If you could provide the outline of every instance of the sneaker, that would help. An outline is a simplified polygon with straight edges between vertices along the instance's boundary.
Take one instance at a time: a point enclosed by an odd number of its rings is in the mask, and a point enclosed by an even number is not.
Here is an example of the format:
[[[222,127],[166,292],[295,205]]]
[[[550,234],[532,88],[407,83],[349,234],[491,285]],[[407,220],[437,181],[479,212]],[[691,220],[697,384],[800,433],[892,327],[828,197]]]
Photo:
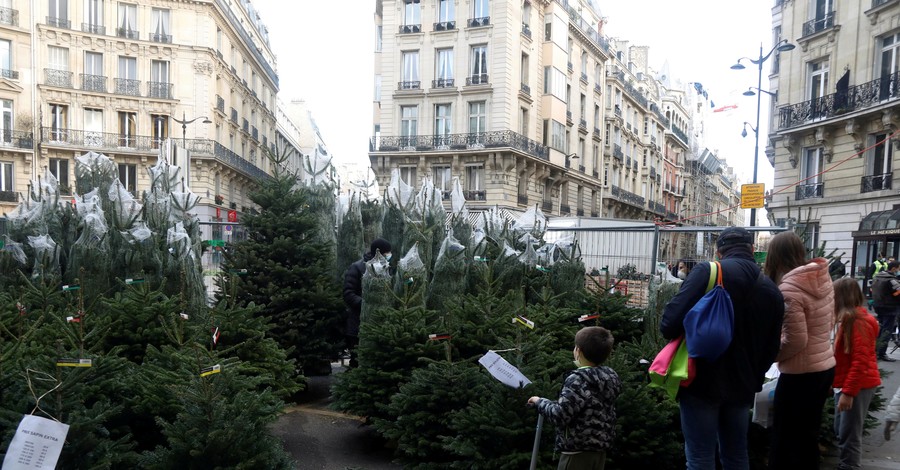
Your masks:
[[[888,362],[896,362],[896,359],[894,359],[885,355],[883,356],[879,356],[878,359],[879,361]]]

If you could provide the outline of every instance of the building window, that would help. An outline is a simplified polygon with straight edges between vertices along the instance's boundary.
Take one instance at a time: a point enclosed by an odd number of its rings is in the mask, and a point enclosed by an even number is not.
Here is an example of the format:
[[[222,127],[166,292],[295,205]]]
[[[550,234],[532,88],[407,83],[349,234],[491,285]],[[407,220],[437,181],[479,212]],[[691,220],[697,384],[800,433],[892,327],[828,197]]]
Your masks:
[[[599,165],[599,146],[595,144],[594,143],[592,150],[592,171],[597,172]],[[594,174],[595,178],[598,175]]]
[[[478,101],[476,102],[470,102],[468,112],[469,116],[469,128],[468,132],[474,134],[480,134],[486,132],[486,101]]]
[[[439,166],[432,166],[433,174],[433,180],[435,188],[443,192],[448,192],[452,190],[452,183],[451,170],[450,166],[443,165]]]
[[[798,224],[797,227],[799,234],[804,241],[804,244],[808,252],[815,256],[819,256],[816,252],[819,247],[819,236],[820,228],[818,222],[810,222],[803,224]]]
[[[896,74],[900,69],[900,33],[895,33],[880,39],[881,43],[881,53],[879,62],[879,76],[880,80],[879,85],[879,99],[887,99],[895,96],[896,80]]]
[[[486,18],[490,17],[490,9],[489,0],[474,0],[473,5],[473,14],[472,18],[478,19],[479,18]]]
[[[60,141],[65,140],[67,135],[66,131],[68,128],[68,114],[67,112],[68,108],[66,105],[56,104],[50,104],[51,134],[51,140]]]
[[[520,108],[520,132],[523,136],[528,137],[529,135],[529,114],[527,108]]]
[[[375,52],[382,52],[383,44],[383,25],[377,25],[376,27],[375,48]]]
[[[823,197],[823,177],[821,173],[824,168],[824,152],[822,148],[807,148],[803,150],[804,156],[801,166],[801,180],[796,189],[796,200]]]
[[[582,93],[580,96],[580,119],[582,120],[586,120],[586,95]]]
[[[13,68],[12,65],[11,51],[12,51],[11,41],[7,40],[0,40],[0,70],[0,74],[4,77],[13,77],[11,72]]]
[[[130,112],[118,112],[119,145],[121,147],[133,147],[136,143],[135,139],[136,137],[136,113]]]
[[[466,191],[482,191],[484,188],[484,165],[470,165],[466,167]]]
[[[60,47],[50,46],[48,47],[49,57],[49,68],[53,70],[65,71],[69,71],[68,49]]]
[[[771,70],[771,74],[778,74],[780,67],[780,56],[781,52],[776,49]],[[782,26],[778,25],[773,28],[773,44],[780,44],[782,37]]]
[[[594,111],[594,125],[595,129],[599,129],[601,124],[600,117],[600,106],[595,104]]]
[[[471,47],[471,84],[483,84],[488,83],[487,52],[487,45],[477,45]]]
[[[565,101],[566,87],[566,75],[560,70],[550,66],[546,66],[544,69],[544,94],[551,94],[561,101]]]
[[[85,52],[84,61],[84,76],[82,80],[82,89],[87,91],[106,92],[106,79],[103,70],[103,57],[102,53],[92,52]]]
[[[84,146],[100,147],[103,146],[104,141],[103,136],[104,127],[103,126],[103,111],[100,109],[96,109],[84,108]]]
[[[454,87],[453,78],[453,65],[454,57],[452,48],[447,48],[445,49],[438,49],[436,52],[436,68],[435,75],[436,79],[435,88],[450,87]]]
[[[130,81],[134,81],[137,80],[137,60],[133,57],[119,56],[118,61],[118,78]]]
[[[0,191],[7,192],[14,192],[14,186],[13,175],[14,175],[12,162],[0,162]]]
[[[588,52],[584,51],[581,56],[581,70],[582,74],[587,75],[588,67]]]
[[[435,118],[434,133],[435,139],[434,146],[450,146],[450,140],[449,136],[452,132],[452,125],[451,104],[437,104],[435,107]]]
[[[403,147],[411,146],[415,146],[416,142],[417,130],[418,106],[401,106],[401,114],[400,127],[401,141],[400,145]]]
[[[152,8],[152,26],[151,41],[167,43],[172,42],[170,24],[170,10],[164,9]]]
[[[86,32],[89,32],[97,34],[101,34],[105,33],[103,26],[104,23],[103,18],[103,0],[85,0],[85,20]]]
[[[119,163],[118,168],[119,180],[125,188],[125,189],[133,194],[136,194],[137,166],[134,164]]]
[[[529,82],[529,68],[530,70],[529,61],[529,57],[527,53],[522,53],[521,57],[520,70],[521,84],[527,85]]]
[[[412,25],[421,26],[421,7],[420,0],[404,0],[404,25]]]
[[[156,149],[161,147],[165,139],[169,137],[169,116],[163,115],[155,115],[151,114],[152,133],[151,134],[152,148]]]
[[[828,80],[829,68],[828,59],[810,63],[808,67],[808,83],[809,97],[812,101],[823,97],[828,94]]]
[[[454,21],[454,0],[438,0],[438,22],[443,23]]]
[[[870,135],[868,145],[870,149],[867,155],[865,166],[865,174],[862,179],[861,193],[888,189],[892,189],[892,147],[887,133]]]
[[[586,154],[586,142],[584,138],[579,138],[579,144],[577,156],[583,159],[585,158]]]
[[[404,51],[402,54],[402,80],[400,88],[403,89],[416,89],[420,88],[419,69],[419,51]]]
[[[139,34],[136,25],[137,7],[136,5],[123,3],[118,3],[117,36],[133,39],[139,39]]]
[[[402,166],[399,168],[401,179],[407,184],[411,186],[415,187],[417,182],[416,175],[416,166]]]
[[[11,143],[12,141],[13,121],[14,123],[13,114],[13,100],[0,100],[0,119],[0,134],[2,134],[2,142],[7,143]]]
[[[375,75],[374,92],[374,98],[375,102],[380,103],[381,101],[382,76],[379,74]]]
[[[154,98],[169,99],[173,98],[170,85],[169,62],[165,61],[151,60],[151,74],[149,86],[149,97]]]
[[[68,27],[68,0],[49,0],[48,9],[49,24],[60,27]]]
[[[60,188],[65,188],[65,192],[68,193],[69,180],[68,161],[67,159],[59,159],[51,158],[49,162],[49,170],[53,176],[57,179]]]
[[[565,126],[561,123],[551,119],[551,133],[550,146],[560,151],[565,151],[565,137],[566,133]]]

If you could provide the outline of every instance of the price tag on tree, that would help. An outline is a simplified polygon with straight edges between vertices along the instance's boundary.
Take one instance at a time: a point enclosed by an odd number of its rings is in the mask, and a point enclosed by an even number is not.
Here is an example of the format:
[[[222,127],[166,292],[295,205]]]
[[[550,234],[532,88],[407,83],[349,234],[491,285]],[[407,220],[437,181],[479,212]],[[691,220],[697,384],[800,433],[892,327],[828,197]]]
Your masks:
[[[502,383],[513,388],[521,388],[533,382],[526,377],[514,366],[507,361],[494,351],[488,351],[483,357],[479,359],[479,363],[485,367],[490,374]]]
[[[42,469],[53,470],[56,466],[70,425],[33,415],[25,415],[19,425],[6,452],[2,468],[4,470],[31,470]]]

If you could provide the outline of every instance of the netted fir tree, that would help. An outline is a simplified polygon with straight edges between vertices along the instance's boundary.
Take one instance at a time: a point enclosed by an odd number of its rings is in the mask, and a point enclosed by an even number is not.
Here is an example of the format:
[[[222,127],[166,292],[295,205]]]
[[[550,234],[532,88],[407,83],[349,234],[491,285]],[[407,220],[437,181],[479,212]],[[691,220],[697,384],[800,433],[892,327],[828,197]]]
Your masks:
[[[273,327],[266,333],[278,342],[297,363],[298,372],[317,375],[331,373],[330,362],[344,346],[339,312],[343,311],[340,288],[334,276],[335,257],[334,244],[323,239],[321,224],[326,216],[313,211],[313,200],[322,199],[321,188],[313,189],[300,183],[297,175],[290,171],[285,163],[290,154],[286,151],[279,154],[269,153],[275,170],[271,177],[259,182],[249,197],[258,208],[258,212],[244,215],[242,222],[248,235],[246,240],[237,242],[226,252],[222,270],[216,281],[220,289],[217,295],[220,300],[230,296],[236,306],[259,305],[256,315],[267,318]],[[334,205],[327,209],[327,217],[334,219]]]

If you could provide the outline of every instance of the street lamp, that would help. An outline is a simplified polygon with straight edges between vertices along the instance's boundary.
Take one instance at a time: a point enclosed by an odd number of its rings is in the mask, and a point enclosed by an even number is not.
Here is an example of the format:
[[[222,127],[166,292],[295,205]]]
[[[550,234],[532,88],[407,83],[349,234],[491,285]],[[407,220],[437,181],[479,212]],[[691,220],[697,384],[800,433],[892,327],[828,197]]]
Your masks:
[[[731,66],[731,69],[737,70],[741,70],[746,67],[740,62],[745,59],[750,62],[758,66],[758,84],[755,89],[773,96],[775,94],[761,89],[763,72],[763,63],[771,57],[775,51],[784,52],[792,50],[797,46],[790,43],[784,38],[776,43],[768,53],[763,54],[763,46],[760,45],[759,57],[755,59],[744,57],[738,59],[737,63]],[[753,169],[753,184],[757,183],[759,146],[759,129],[761,106],[761,99],[762,93],[754,93],[752,87],[743,93],[748,96],[757,95],[756,127],[750,126],[754,133],[756,138],[754,154]],[[750,226],[756,226],[756,209],[752,208],[750,216]],[[746,136],[746,127],[750,124],[745,122],[745,126],[742,135]]]
[[[187,125],[192,123],[200,119],[204,119],[202,122],[205,124],[210,124],[212,123],[207,116],[201,116],[190,120],[186,120],[186,116],[183,111],[183,116],[182,120],[177,120],[179,119],[173,117],[174,121],[182,125],[183,133],[183,146],[187,149],[186,142],[186,129]]]

